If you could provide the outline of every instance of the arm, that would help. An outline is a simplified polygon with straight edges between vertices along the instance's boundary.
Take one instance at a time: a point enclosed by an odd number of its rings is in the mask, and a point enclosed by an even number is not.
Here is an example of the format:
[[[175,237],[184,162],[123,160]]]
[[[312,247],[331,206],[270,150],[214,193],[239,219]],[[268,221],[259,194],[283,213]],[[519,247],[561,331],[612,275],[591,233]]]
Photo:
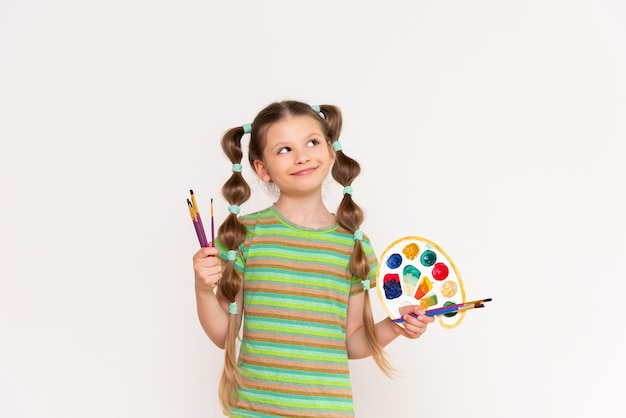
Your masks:
[[[223,349],[225,344],[226,334],[228,330],[229,310],[229,301],[224,298],[216,287],[218,282],[222,276],[222,268],[218,249],[214,247],[206,247],[200,249],[193,257],[193,264],[195,279],[195,287],[197,310],[199,320],[203,329],[207,335],[216,346]],[[242,292],[240,291],[236,298],[238,306],[242,307]],[[242,309],[239,309],[238,318],[240,324],[242,317]]]
[[[399,336],[402,335],[408,338],[415,339],[419,338],[426,330],[428,324],[434,322],[434,317],[428,317],[424,315],[424,310],[418,306],[414,306],[412,313],[418,314],[417,318],[410,315],[411,312],[406,312],[403,317],[405,319],[404,328],[387,318],[379,322],[375,326],[376,338],[381,347],[385,347]],[[368,357],[371,353],[367,346],[365,334],[363,327],[362,313],[364,302],[364,292],[349,297],[346,330],[346,345],[349,359],[356,359]]]

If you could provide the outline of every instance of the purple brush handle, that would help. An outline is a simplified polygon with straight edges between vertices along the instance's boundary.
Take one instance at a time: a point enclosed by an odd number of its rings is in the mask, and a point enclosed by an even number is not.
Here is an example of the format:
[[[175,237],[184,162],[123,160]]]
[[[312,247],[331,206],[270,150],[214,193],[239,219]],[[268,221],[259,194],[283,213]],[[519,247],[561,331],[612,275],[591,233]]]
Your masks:
[[[202,241],[201,246],[204,247],[209,247],[202,221],[199,212],[197,215],[198,220],[197,224],[198,223],[200,231]]]
[[[207,241],[205,232],[202,223],[201,219],[199,214],[197,214],[198,221],[194,222],[194,228],[195,226],[197,236],[201,247],[208,247],[208,243]]]
[[[199,244],[202,248],[204,243],[202,236],[202,231],[200,226],[197,221],[196,223],[195,220],[193,223],[194,227],[199,243]]]

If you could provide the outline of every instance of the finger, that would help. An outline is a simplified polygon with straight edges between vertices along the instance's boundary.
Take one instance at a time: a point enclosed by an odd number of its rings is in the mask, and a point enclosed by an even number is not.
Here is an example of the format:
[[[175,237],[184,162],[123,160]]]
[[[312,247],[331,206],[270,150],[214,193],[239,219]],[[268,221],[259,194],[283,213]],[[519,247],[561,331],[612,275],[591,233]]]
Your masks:
[[[410,332],[416,335],[420,335],[424,333],[428,324],[428,323],[432,322],[433,318],[422,315],[423,316],[414,317],[409,314],[405,320],[405,328]]]
[[[211,289],[215,288],[218,284],[222,277],[221,268],[222,267],[218,266],[211,269],[204,269],[196,273],[196,282],[203,287],[207,287]]]
[[[419,315],[417,319],[426,326],[426,325],[434,322],[435,321],[435,317],[433,316]]]
[[[411,339],[415,339],[419,337],[423,334],[423,331],[419,330],[420,329],[415,329],[411,326],[406,326],[403,332],[404,336]]]
[[[410,318],[412,319],[405,322],[406,329],[413,333],[421,333],[425,332],[426,324],[418,319],[414,318]]]
[[[193,259],[195,260],[219,255],[219,249],[215,247],[202,247],[194,254]]]
[[[427,317],[426,312],[423,308],[416,306],[414,312],[417,318],[421,321],[425,323],[430,323],[434,322],[434,316],[428,316]]]
[[[204,276],[211,275],[220,274],[222,270],[222,266],[219,260],[215,257],[211,257],[209,258],[203,259],[198,262],[194,264],[194,268],[197,272],[202,274]]]
[[[424,323],[430,323],[434,322],[435,318],[434,316],[427,316],[425,313],[425,311],[421,311],[417,316],[418,320]]]
[[[222,266],[220,260],[216,257],[208,257],[194,260],[193,267],[196,277],[203,281],[207,281],[208,277],[213,275],[217,275],[221,276]]]

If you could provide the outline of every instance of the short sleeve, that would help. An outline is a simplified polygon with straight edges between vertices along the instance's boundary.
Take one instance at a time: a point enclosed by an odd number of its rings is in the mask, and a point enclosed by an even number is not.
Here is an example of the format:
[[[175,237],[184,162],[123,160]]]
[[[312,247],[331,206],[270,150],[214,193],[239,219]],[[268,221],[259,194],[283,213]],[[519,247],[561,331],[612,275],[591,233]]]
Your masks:
[[[367,258],[370,269],[368,277],[370,290],[376,288],[376,283],[378,264],[378,260],[372,245],[367,236],[364,236],[362,242],[362,246],[365,254]],[[353,295],[357,294],[363,291],[364,287],[362,281],[358,277],[353,277],[352,280],[350,294]]]
[[[235,260],[235,268],[238,272],[243,273],[245,266],[245,261],[242,255],[244,252],[244,244],[242,243],[239,247]],[[219,237],[216,237],[215,242],[215,247],[219,249],[220,253],[220,259],[224,262],[228,262],[227,256],[229,249],[225,247],[224,243],[223,243]]]

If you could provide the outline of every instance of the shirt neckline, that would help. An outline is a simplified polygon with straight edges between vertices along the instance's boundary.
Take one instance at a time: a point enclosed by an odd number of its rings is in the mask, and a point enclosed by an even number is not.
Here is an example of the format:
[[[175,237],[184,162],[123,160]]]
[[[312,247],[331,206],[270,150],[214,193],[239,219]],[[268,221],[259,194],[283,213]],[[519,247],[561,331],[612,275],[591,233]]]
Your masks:
[[[311,228],[307,227],[294,223],[290,221],[281,214],[277,209],[273,203],[270,209],[279,221],[285,225],[293,229],[301,231],[312,232],[320,233],[333,231],[337,229],[338,225],[336,222],[331,225],[327,227],[316,229],[318,228]]]

